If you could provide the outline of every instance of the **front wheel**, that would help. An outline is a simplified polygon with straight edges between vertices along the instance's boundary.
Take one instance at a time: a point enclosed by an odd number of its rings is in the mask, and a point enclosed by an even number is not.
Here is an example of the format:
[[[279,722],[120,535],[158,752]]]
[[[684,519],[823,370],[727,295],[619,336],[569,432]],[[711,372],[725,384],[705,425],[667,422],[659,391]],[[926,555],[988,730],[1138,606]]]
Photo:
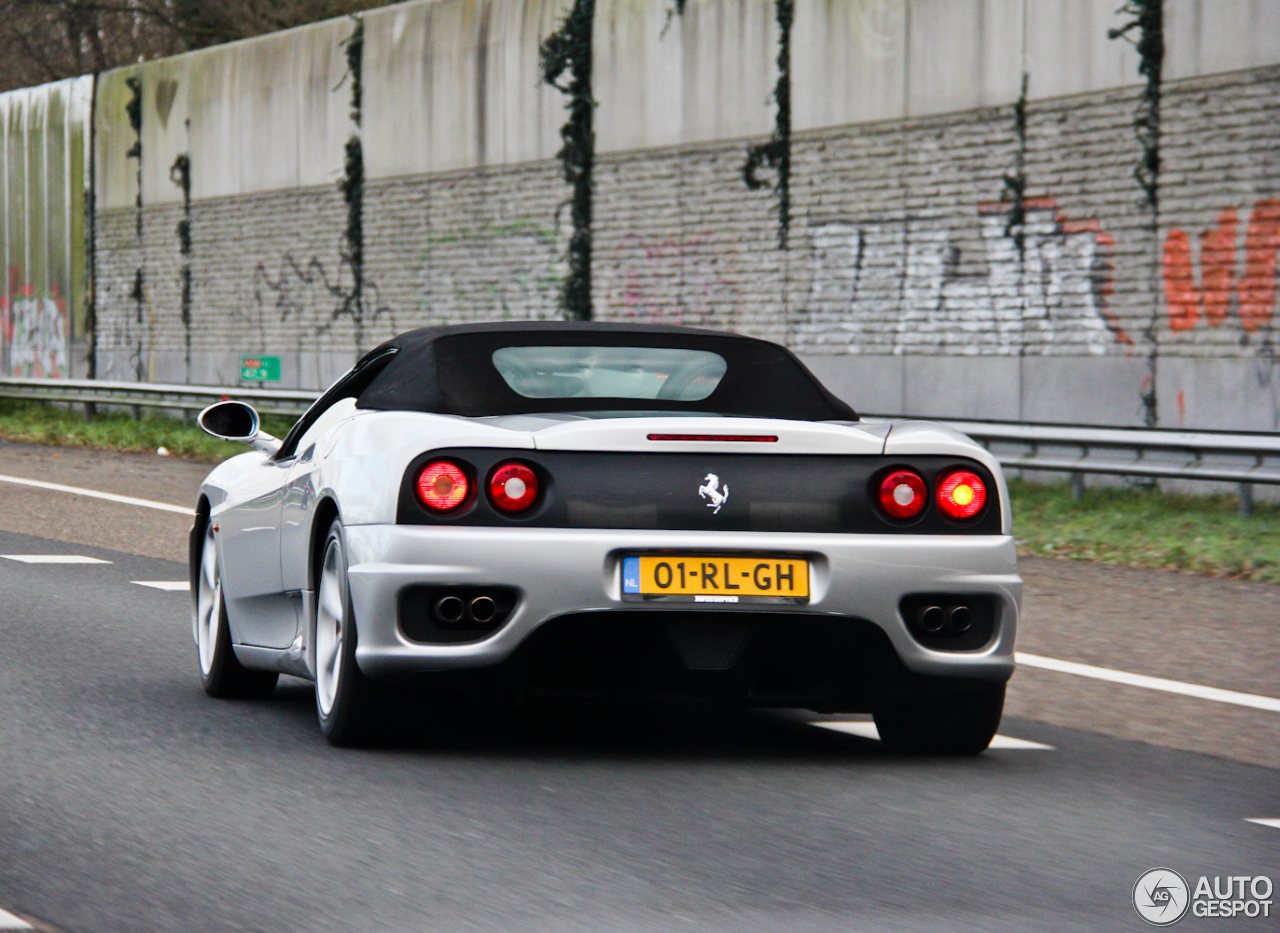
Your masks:
[[[202,686],[209,696],[221,698],[250,698],[265,697],[273,694],[278,678],[278,673],[248,670],[238,661],[233,650],[223,593],[222,575],[218,556],[213,522],[206,519],[193,611],[193,635],[197,647]]]
[[[988,747],[998,728],[1003,709],[1005,685],[982,684],[951,696],[901,699],[891,702],[873,715],[882,742],[893,751],[920,754],[977,755]]]
[[[366,738],[376,706],[374,685],[361,672],[355,662],[357,631],[349,590],[347,558],[341,521],[335,518],[326,538],[318,586],[315,639],[315,687],[317,714],[321,732],[331,744],[338,746],[356,745]]]

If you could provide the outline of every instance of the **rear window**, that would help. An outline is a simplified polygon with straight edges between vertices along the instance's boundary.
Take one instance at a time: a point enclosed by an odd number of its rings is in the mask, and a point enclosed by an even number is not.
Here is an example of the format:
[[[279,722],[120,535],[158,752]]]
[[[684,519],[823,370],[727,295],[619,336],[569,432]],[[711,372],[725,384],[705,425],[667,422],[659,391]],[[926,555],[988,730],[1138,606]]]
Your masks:
[[[703,350],[616,346],[524,346],[499,348],[492,353],[493,364],[510,389],[525,398],[539,399],[610,398],[682,401],[700,401],[711,395],[720,383],[727,369],[726,359],[717,353]]]

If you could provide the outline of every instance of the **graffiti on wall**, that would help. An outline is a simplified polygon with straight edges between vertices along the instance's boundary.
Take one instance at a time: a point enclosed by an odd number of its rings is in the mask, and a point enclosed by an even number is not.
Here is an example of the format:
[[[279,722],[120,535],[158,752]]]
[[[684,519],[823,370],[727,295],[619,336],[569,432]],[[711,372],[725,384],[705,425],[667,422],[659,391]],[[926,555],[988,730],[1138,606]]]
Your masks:
[[[741,323],[744,301],[736,246],[723,244],[712,229],[703,229],[671,237],[646,238],[636,234],[626,234],[613,251],[609,268],[601,271],[605,303],[611,316],[648,323],[699,326],[734,327]]]
[[[43,295],[24,280],[20,269],[15,267],[10,270],[8,291],[0,300],[0,332],[3,336],[4,373],[16,377],[65,378],[70,374],[70,355],[68,347],[69,321],[67,306],[56,283]]]
[[[1114,241],[1095,220],[1073,221],[1063,216],[1051,198],[1027,198],[1021,248],[1007,220],[1011,205],[1005,202],[978,205],[978,255],[966,256],[948,220],[927,218],[882,222],[828,221],[810,227],[810,287],[798,317],[795,338],[798,347],[809,352],[893,353],[932,352],[991,355],[1044,354],[1103,354],[1116,345],[1133,344],[1111,312]]]
[[[553,319],[561,317],[558,295],[565,272],[561,239],[557,231],[527,221],[431,236],[421,258],[421,301],[418,314],[427,322],[451,324],[483,320],[530,320]]]
[[[391,332],[396,328],[390,309],[381,304],[376,283],[365,277],[360,286],[361,295],[358,301],[352,301],[353,286],[348,284],[352,265],[344,258],[332,274],[320,258],[313,256],[308,260],[301,260],[287,253],[280,257],[276,271],[272,272],[264,261],[255,266],[252,279],[253,308],[252,319],[243,322],[258,332],[256,336],[265,344],[276,337],[274,332],[278,325],[292,324],[300,339],[324,337],[345,317],[357,331],[388,318]]]
[[[1227,207],[1219,213],[1216,224],[1198,234],[1200,276],[1197,282],[1193,260],[1192,238],[1182,229],[1172,228],[1166,236],[1163,253],[1164,290],[1170,329],[1176,333],[1193,329],[1202,321],[1211,328],[1219,328],[1234,314],[1245,333],[1256,333],[1270,323],[1274,315],[1277,295],[1277,259],[1280,252],[1280,198],[1264,198],[1255,203],[1244,233],[1242,270],[1239,244],[1239,214],[1235,207]]]

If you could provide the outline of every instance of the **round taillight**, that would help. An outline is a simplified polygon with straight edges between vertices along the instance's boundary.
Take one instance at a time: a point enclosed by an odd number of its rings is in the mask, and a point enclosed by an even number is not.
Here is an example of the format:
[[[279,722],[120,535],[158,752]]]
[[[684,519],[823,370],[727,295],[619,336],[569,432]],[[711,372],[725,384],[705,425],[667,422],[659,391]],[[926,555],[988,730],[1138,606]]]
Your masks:
[[[417,485],[418,496],[423,504],[432,511],[443,512],[455,509],[464,503],[469,497],[470,485],[465,472],[454,462],[442,460],[428,463],[419,473]]]
[[[927,501],[926,487],[923,479],[916,473],[906,470],[896,470],[885,476],[880,484],[879,499],[882,509],[890,516],[896,519],[907,519],[914,518],[922,512]]]
[[[938,507],[947,517],[957,520],[965,520],[973,518],[981,512],[986,504],[987,494],[984,481],[973,472],[965,470],[957,470],[946,475],[938,485],[937,492]]]
[[[509,462],[499,465],[490,475],[488,487],[491,500],[496,507],[507,512],[517,512],[525,510],[534,504],[538,494],[539,486],[537,477],[533,470],[524,464],[516,462]]]

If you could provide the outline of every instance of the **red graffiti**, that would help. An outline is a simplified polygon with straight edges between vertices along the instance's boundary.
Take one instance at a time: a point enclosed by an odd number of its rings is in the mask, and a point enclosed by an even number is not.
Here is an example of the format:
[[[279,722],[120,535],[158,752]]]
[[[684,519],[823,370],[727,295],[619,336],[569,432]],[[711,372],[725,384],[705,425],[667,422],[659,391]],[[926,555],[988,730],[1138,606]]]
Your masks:
[[[1245,249],[1246,254],[1245,273],[1238,284],[1241,325],[1248,331],[1257,331],[1270,321],[1275,307],[1277,288],[1277,254],[1280,250],[1280,199],[1270,198],[1259,201],[1254,207],[1247,230]]]
[[[736,249],[722,247],[712,229],[704,229],[658,240],[628,232],[621,240],[614,252],[614,268],[622,267],[621,281],[605,279],[606,303],[627,318],[652,323],[704,326],[710,325],[731,326],[740,321],[744,300],[738,279]],[[651,295],[654,269],[669,270],[668,274],[697,281],[680,299],[660,289]]]
[[[1238,215],[1236,208],[1230,206],[1219,213],[1216,226],[1200,233],[1200,285],[1196,283],[1190,236],[1177,227],[1168,232],[1163,253],[1164,290],[1170,326],[1174,332],[1190,330],[1203,318],[1211,327],[1218,327],[1227,319],[1233,290],[1237,295],[1241,325],[1246,331],[1254,332],[1266,325],[1273,315],[1277,290],[1277,253],[1280,249],[1280,199],[1271,198],[1257,201],[1252,212],[1245,236],[1245,272],[1236,278]]]

